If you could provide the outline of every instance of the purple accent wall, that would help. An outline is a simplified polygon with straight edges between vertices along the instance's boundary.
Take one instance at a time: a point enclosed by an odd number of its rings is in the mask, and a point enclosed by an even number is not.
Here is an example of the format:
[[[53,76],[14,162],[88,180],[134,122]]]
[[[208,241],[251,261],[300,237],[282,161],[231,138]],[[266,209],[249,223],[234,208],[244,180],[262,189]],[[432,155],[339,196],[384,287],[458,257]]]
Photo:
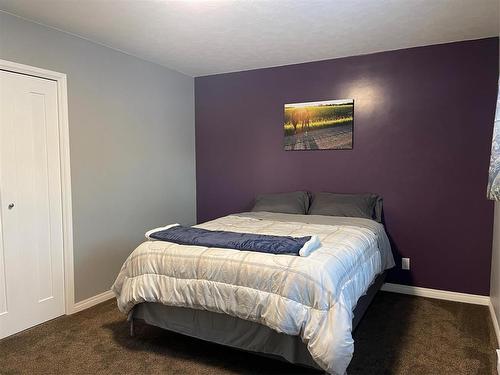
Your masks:
[[[196,115],[197,213],[199,222],[250,208],[257,193],[301,190],[343,192],[375,192],[383,195],[386,227],[391,238],[398,265],[402,256],[411,258],[411,271],[392,270],[389,281],[431,288],[485,295],[489,294],[493,215],[493,203],[485,198],[498,75],[498,37],[479,40],[430,46],[324,61],[195,78]],[[285,103],[346,98],[355,98],[354,150],[283,151],[283,107]]]

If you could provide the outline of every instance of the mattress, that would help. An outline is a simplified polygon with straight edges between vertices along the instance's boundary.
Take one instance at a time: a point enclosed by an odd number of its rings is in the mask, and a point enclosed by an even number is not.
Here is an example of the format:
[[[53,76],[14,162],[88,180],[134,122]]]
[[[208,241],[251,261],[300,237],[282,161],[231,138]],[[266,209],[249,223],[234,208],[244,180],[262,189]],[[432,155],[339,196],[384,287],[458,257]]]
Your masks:
[[[367,219],[324,217],[312,215],[294,215],[263,213],[248,213],[237,215],[230,215],[197,226],[206,229],[251,233],[298,236],[317,235],[321,241],[321,247],[308,257],[256,253],[234,250],[182,245],[159,241],[146,241],[133,252],[124,264],[113,287],[121,312],[128,313],[135,305],[145,302],[152,302],[172,306],[210,311],[261,324],[279,333],[299,337],[306,346],[311,357],[319,367],[332,374],[343,374],[351,359],[354,347],[352,337],[353,311],[358,301],[379,274],[394,264],[388,240],[382,225]]]

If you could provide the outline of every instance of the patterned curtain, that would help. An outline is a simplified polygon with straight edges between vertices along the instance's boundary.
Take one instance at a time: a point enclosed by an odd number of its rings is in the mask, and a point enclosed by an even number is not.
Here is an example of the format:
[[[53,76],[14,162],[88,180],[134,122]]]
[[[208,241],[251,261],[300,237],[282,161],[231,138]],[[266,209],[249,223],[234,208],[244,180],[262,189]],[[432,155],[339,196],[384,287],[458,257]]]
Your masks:
[[[493,134],[491,154],[489,173],[488,186],[488,198],[494,200],[500,200],[500,90],[497,96],[497,100],[495,117]],[[500,86],[500,80],[499,83]]]

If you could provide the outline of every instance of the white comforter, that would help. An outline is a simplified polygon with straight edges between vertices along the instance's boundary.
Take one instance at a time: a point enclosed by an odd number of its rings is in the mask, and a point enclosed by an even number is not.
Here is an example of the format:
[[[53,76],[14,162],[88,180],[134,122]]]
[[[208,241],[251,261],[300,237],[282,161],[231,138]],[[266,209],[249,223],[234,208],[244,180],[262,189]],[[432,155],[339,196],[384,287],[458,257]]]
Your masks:
[[[321,247],[308,257],[288,255],[275,255],[234,250],[181,245],[159,241],[145,241],[129,257],[124,264],[112,289],[117,297],[119,310],[127,314],[133,306],[142,302],[159,302],[167,305],[209,310],[260,323],[285,334],[300,336],[317,364],[328,372],[343,375],[352,357],[354,347],[351,334],[353,310],[358,300],[365,292],[376,276],[386,268],[392,267],[394,263],[390,249],[382,249],[381,243],[388,243],[382,225],[365,219],[355,219],[351,222],[333,225],[287,221],[279,221],[285,216],[292,221],[295,215],[283,215],[275,219],[272,214],[251,216],[230,215],[199,225],[200,228],[264,234],[301,236],[318,235],[321,241]],[[356,220],[363,222],[370,225],[356,225]]]

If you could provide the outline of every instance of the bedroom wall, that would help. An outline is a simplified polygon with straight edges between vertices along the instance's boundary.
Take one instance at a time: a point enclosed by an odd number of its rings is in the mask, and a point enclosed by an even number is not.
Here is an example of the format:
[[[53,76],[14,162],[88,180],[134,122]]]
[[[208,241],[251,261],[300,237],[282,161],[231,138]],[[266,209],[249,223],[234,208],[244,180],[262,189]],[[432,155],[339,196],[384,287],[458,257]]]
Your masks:
[[[453,43],[303,64],[195,78],[196,126],[197,217],[201,221],[250,208],[256,193],[300,190],[347,192],[376,192],[384,196],[386,228],[392,240],[399,269],[392,270],[389,281],[393,282],[459,292],[489,295],[493,214],[493,203],[485,198],[498,72],[498,37],[481,40]],[[283,151],[283,105],[287,103],[345,98],[355,98],[354,150]],[[411,257],[411,271],[399,270],[401,256]]]
[[[194,89],[194,78],[55,30],[0,12],[0,58],[68,74],[68,88],[74,239],[75,285],[76,302],[109,290],[124,260],[142,239],[147,229],[173,222],[193,223],[195,219]]]
[[[500,322],[500,202],[496,201],[494,211],[494,223],[493,238],[492,261],[491,267],[490,298],[493,309],[496,318],[497,340],[500,347],[500,333],[498,325]],[[499,364],[500,362],[500,352],[499,354]]]

